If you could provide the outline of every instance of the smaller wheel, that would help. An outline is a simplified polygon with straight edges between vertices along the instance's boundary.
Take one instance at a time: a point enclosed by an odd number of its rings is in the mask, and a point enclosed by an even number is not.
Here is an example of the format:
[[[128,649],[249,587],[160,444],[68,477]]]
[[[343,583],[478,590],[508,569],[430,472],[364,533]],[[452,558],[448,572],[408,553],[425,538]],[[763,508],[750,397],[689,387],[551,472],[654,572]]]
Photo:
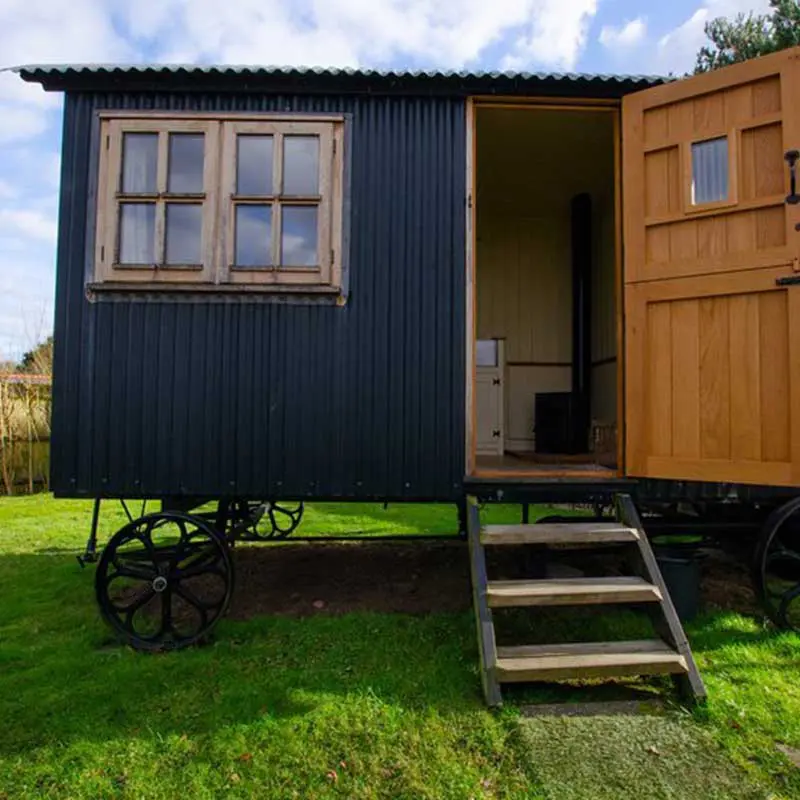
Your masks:
[[[265,501],[248,503],[247,523],[240,528],[239,538],[248,541],[265,541],[285,538],[297,529],[302,520],[304,512],[304,506],[303,502],[295,503]]]
[[[136,519],[119,530],[108,542],[99,560],[95,580],[96,597],[103,619],[132,647],[146,651],[172,650],[189,646],[205,638],[227,610],[233,589],[233,566],[227,542],[206,520],[179,512],[159,512]]]
[[[755,554],[753,565],[753,580],[763,607],[770,618],[778,627],[800,631],[800,498],[796,498],[773,512],[765,522]]]

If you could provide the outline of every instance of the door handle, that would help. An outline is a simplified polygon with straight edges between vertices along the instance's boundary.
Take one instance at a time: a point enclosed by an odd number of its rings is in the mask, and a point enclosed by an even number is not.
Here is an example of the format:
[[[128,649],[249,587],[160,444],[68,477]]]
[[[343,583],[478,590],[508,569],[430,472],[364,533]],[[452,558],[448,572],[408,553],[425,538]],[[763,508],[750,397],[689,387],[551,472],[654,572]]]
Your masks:
[[[797,162],[800,157],[800,152],[796,149],[785,151],[784,158],[789,168],[790,180],[790,191],[785,202],[790,205],[795,205],[800,203],[800,196],[796,192],[796,170]]]
[[[789,276],[777,278],[775,282],[777,286],[787,286],[800,284],[800,274],[795,276]]]

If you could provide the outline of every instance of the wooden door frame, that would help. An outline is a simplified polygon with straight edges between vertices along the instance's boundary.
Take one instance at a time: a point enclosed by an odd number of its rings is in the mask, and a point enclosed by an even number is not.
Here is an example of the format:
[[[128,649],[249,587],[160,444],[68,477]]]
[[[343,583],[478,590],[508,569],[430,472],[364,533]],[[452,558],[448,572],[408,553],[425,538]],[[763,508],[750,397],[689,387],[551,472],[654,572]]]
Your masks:
[[[470,478],[524,477],[561,478],[587,478],[587,472],[567,468],[547,470],[477,470],[477,411],[475,401],[477,320],[476,261],[477,167],[477,109],[481,107],[526,110],[553,110],[613,114],[614,234],[614,285],[616,307],[617,389],[617,468],[590,473],[589,478],[604,478],[624,475],[624,395],[624,301],[622,221],[621,123],[622,99],[486,96],[467,96],[465,121],[466,127],[466,250],[465,269],[466,273],[465,412],[465,477]]]

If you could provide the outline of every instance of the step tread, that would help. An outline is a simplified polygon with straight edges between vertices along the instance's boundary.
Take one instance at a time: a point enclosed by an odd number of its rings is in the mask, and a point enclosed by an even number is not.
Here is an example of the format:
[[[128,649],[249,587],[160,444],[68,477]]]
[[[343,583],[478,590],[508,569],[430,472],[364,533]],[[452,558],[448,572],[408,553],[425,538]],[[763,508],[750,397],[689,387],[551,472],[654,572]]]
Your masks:
[[[521,682],[549,680],[660,674],[684,674],[689,671],[685,658],[661,640],[637,640],[631,641],[538,645],[498,648],[495,669],[496,678],[501,682]]]
[[[633,542],[639,539],[639,531],[616,522],[578,522],[572,523],[519,524],[507,525],[484,525],[481,531],[481,542],[485,545],[549,544],[584,544],[618,542]]]
[[[662,595],[658,588],[642,578],[634,576],[615,576],[609,577],[526,580],[489,581],[487,588],[487,600],[490,607],[508,607],[652,602],[661,601]]]

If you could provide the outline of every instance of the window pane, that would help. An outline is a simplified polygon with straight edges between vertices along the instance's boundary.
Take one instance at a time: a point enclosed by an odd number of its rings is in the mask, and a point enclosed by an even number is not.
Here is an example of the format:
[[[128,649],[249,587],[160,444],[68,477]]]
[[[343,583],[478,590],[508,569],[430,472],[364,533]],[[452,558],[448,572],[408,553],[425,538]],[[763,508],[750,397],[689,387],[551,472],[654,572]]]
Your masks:
[[[488,340],[476,340],[476,365],[483,367],[494,367],[498,366],[498,355],[497,340],[492,339]]]
[[[158,134],[152,133],[124,133],[123,138],[123,145],[122,192],[129,193],[157,193]]]
[[[726,200],[728,196],[728,142],[726,137],[695,143],[692,146],[692,199],[694,204],[700,204]]]
[[[268,205],[237,205],[235,223],[235,265],[242,267],[255,267],[270,266],[272,262],[272,207]]]
[[[283,141],[283,194],[290,195],[317,195],[319,191],[319,136],[286,136]]]
[[[262,135],[237,135],[237,184],[236,193],[242,195],[273,195],[273,137]]]
[[[316,206],[283,206],[282,215],[281,265],[292,267],[314,267],[318,265],[317,248],[317,216],[318,210]]]
[[[141,264],[152,265],[155,261],[154,231],[155,223],[155,203],[121,203],[120,208],[119,241],[119,264]]]
[[[168,191],[175,193],[199,193],[203,191],[204,143],[204,134],[169,134],[169,145]]]
[[[166,205],[166,264],[189,264],[196,265],[202,263],[201,249],[202,241],[202,204],[185,204],[171,203]]]

